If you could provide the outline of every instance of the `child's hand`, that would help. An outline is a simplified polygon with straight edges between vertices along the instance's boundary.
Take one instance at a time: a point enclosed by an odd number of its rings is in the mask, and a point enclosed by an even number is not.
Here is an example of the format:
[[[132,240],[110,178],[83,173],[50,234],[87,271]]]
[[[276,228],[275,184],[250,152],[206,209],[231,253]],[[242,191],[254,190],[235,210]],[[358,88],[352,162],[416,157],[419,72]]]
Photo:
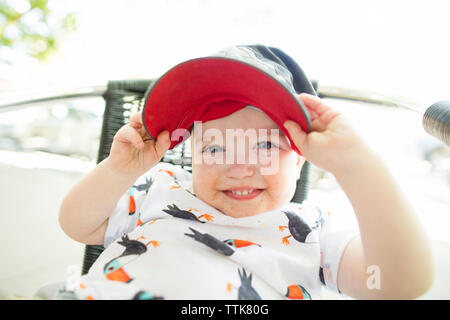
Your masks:
[[[129,124],[125,125],[117,131],[112,144],[108,160],[113,170],[119,173],[137,177],[143,174],[155,165],[164,155],[171,143],[168,130],[162,131],[158,136],[156,141],[150,138],[143,125],[141,112],[132,115]]]
[[[308,134],[303,131],[298,123],[291,120],[286,121],[284,124],[295,144],[308,161],[319,167],[332,173],[345,168],[350,168],[353,162],[358,160],[358,156],[363,150],[367,149],[365,143],[361,140],[342,115],[324,103],[320,98],[304,93],[298,96],[303,102],[310,114],[312,131]]]

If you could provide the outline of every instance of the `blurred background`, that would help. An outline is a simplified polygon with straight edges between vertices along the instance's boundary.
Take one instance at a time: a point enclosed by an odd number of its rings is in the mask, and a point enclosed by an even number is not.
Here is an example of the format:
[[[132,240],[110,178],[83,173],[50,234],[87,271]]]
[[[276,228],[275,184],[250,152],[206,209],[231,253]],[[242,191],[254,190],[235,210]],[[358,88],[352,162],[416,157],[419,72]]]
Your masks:
[[[421,124],[423,112],[434,102],[450,99],[450,45],[448,41],[448,1],[371,1],[227,0],[156,0],[150,1],[126,0],[0,0],[0,251],[2,255],[0,266],[0,298],[29,297],[42,285],[67,278],[81,265],[84,246],[68,238],[58,227],[58,208],[65,194],[80,177],[95,166],[98,149],[104,104],[101,94],[108,80],[156,78],[176,64],[188,59],[212,54],[227,46],[258,43],[281,48],[298,62],[310,79],[317,81],[323,92],[350,89],[369,97],[389,97],[407,106],[410,110],[375,103],[328,98],[328,102],[350,118],[353,124],[386,162],[409,198],[434,242],[438,264],[438,275],[435,285],[423,298],[450,299],[450,259],[446,256],[450,250],[450,148],[425,132]],[[355,223],[351,207],[332,175],[313,167],[310,197],[337,213],[342,226]]]

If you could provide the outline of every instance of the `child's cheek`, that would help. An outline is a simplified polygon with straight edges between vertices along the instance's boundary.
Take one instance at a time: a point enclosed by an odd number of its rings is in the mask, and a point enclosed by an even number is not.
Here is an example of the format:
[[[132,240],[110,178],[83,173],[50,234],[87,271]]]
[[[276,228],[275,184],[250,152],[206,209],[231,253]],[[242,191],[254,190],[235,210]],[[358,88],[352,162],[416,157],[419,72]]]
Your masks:
[[[197,187],[197,188],[202,190],[207,188],[212,189],[214,188],[214,183],[216,179],[217,175],[218,167],[219,165],[209,165],[203,164],[201,165],[194,165],[193,168],[193,177],[194,183]]]
[[[269,176],[278,175],[282,169],[282,160],[284,151],[277,148],[273,148],[272,150],[261,150],[258,155],[258,162],[261,171],[261,175],[265,176],[267,175]]]

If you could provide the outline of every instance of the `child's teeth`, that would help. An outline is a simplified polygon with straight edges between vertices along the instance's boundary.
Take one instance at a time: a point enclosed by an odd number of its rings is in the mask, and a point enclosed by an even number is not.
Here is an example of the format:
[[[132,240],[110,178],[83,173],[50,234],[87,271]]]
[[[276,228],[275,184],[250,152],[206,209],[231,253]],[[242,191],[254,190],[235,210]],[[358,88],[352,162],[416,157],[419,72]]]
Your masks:
[[[251,190],[237,191],[232,191],[233,194],[240,195],[248,195],[248,194],[253,192],[253,189],[249,189]]]

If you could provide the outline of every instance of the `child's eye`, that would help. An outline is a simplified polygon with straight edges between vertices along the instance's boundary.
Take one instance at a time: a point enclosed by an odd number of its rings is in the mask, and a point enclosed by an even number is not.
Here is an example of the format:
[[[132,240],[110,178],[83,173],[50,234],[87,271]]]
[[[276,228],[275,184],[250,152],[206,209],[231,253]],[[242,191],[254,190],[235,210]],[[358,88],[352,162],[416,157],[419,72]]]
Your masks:
[[[202,152],[204,153],[205,152],[213,153],[223,151],[223,150],[220,146],[214,145],[210,145],[212,146],[206,146],[208,147],[204,148]]]
[[[276,145],[269,141],[264,141],[259,143],[258,142],[258,146],[266,149],[270,149],[274,147],[276,147]]]

